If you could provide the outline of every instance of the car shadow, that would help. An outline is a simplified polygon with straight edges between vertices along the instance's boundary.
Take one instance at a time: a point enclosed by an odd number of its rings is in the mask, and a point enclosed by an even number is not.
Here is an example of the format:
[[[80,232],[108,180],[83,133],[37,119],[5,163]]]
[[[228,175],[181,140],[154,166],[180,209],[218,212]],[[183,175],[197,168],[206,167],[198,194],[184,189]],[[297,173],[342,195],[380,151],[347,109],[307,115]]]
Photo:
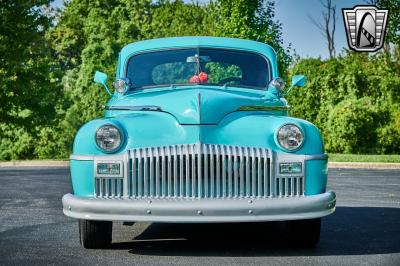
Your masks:
[[[222,256],[226,257],[233,256],[238,257],[243,256],[295,256],[302,255],[310,256],[343,255],[383,254],[400,252],[400,208],[368,207],[337,207],[336,212],[322,220],[321,241],[316,248],[309,249],[293,247],[288,239],[285,223],[274,222],[268,223],[211,224],[151,224],[131,241],[113,243],[111,249],[126,249],[133,254],[165,256]]]

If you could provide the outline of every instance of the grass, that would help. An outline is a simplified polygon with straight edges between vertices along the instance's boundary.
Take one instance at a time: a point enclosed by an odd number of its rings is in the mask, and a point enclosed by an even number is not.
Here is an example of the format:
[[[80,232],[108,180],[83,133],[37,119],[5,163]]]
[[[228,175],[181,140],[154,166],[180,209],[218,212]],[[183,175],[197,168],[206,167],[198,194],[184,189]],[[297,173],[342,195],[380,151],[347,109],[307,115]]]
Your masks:
[[[400,163],[400,155],[377,155],[371,154],[373,155],[355,154],[329,154],[329,161],[332,162],[373,162],[394,163]]]

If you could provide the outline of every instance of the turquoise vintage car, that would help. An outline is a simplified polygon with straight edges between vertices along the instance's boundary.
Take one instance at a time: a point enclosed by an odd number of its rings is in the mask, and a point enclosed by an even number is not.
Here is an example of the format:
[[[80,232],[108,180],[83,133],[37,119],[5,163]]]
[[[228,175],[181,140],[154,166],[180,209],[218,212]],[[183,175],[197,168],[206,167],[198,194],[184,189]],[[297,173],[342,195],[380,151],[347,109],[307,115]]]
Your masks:
[[[319,242],[321,217],[334,213],[336,200],[335,192],[326,192],[327,176],[327,158],[320,133],[314,125],[306,121],[288,116],[289,106],[284,97],[295,86],[305,86],[305,76],[294,76],[290,88],[284,91],[284,82],[279,77],[276,54],[271,47],[263,43],[242,39],[211,37],[177,37],[150,40],[133,43],[124,47],[119,55],[113,94],[106,84],[107,75],[96,71],[94,81],[103,85],[111,97],[105,107],[105,117],[88,122],[81,127],[75,138],[70,163],[73,193],[65,195],[62,200],[65,215],[79,219],[81,244],[87,248],[103,248],[111,243],[112,221],[138,222],[142,221],[159,222],[240,222],[287,221],[290,234],[296,240],[308,245],[314,245]]]

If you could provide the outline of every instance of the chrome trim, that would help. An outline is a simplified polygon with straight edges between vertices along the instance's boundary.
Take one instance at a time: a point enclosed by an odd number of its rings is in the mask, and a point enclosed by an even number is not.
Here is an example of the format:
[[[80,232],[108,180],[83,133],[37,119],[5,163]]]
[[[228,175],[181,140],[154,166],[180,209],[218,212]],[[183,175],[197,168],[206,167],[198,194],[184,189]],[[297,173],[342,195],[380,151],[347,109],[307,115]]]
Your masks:
[[[72,218],[96,220],[111,220],[161,222],[241,222],[268,221],[277,221],[319,218],[335,212],[336,196],[334,192],[327,192],[322,194],[293,198],[257,198],[250,201],[246,199],[205,199],[201,200],[193,199],[155,199],[150,201],[143,199],[102,199],[81,197],[70,194],[64,195],[62,199],[64,214]]]
[[[120,160],[124,156],[123,155],[116,155],[70,155],[70,160],[80,160],[84,161],[103,160]],[[289,156],[290,157],[294,159],[301,158],[301,160],[324,160],[328,159],[328,155],[326,154],[303,155],[301,155],[303,154],[285,154],[289,160]]]
[[[304,156],[304,160],[327,160],[328,158],[328,154],[316,154],[314,155],[302,155]]]
[[[105,110],[122,110],[139,111],[162,111],[162,108],[159,106],[147,105],[143,105],[145,106],[104,106]]]
[[[123,189],[130,192],[130,198],[200,198],[224,198],[257,197],[261,198],[274,196],[269,188],[274,185],[275,181],[271,176],[270,165],[271,150],[262,148],[233,146],[195,143],[191,144],[156,147],[137,148],[129,150],[129,161],[130,169],[127,177],[130,181],[125,184],[133,184]],[[293,196],[288,194],[282,193],[286,196]],[[155,187],[156,193],[152,193]],[[139,189],[143,187],[143,192]]]
[[[242,106],[237,109],[237,111],[283,111],[290,110],[291,107],[289,106],[259,106],[255,105],[253,106]]]
[[[103,160],[124,160],[124,155],[118,154],[114,155],[70,155],[70,160],[86,161]]]

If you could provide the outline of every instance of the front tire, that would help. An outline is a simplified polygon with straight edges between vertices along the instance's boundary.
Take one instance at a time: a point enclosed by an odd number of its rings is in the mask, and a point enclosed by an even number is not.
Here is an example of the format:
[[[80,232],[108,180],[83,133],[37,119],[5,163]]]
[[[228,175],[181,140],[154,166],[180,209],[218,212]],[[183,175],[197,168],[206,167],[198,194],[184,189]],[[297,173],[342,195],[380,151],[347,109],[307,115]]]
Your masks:
[[[89,249],[98,249],[107,248],[111,244],[112,238],[112,221],[101,221],[83,220],[79,220],[79,228],[80,242],[83,247]]]
[[[321,221],[321,217],[316,219],[298,220],[288,221],[289,236],[290,242],[297,246],[310,247],[315,247],[319,243],[320,239]]]

